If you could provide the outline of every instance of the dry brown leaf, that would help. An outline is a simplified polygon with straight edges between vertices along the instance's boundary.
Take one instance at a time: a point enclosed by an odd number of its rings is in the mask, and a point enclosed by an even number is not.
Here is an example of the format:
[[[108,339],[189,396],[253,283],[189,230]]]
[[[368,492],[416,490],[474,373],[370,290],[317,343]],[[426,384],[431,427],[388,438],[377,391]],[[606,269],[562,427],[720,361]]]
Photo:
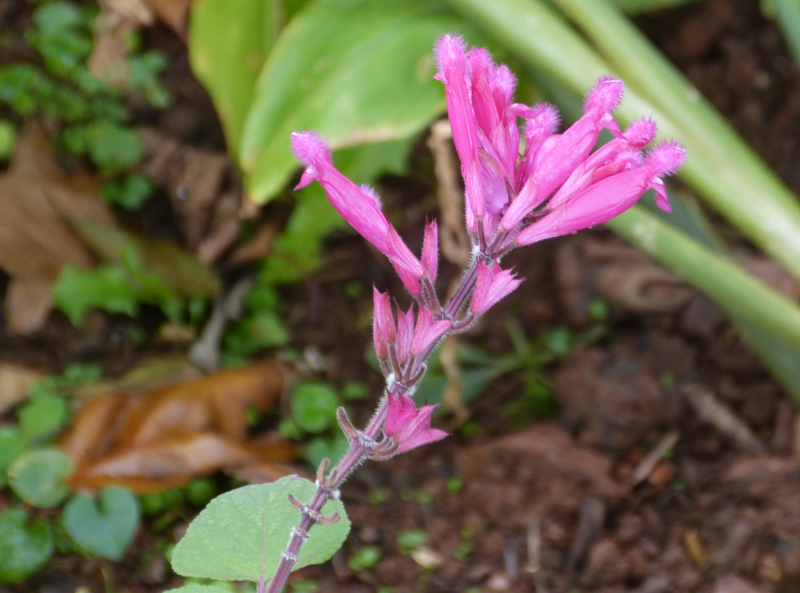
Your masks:
[[[0,364],[0,414],[4,413],[27,398],[29,392],[32,386],[42,378],[43,374],[38,371],[13,363]]]
[[[65,221],[65,216],[78,218],[108,225],[113,224],[113,218],[109,210],[97,197],[97,181],[85,174],[65,175],[54,161],[47,138],[40,126],[30,123],[22,129],[13,159],[8,171],[0,175],[0,193],[3,197],[3,214],[0,218],[0,266],[11,278],[8,297],[4,303],[7,330],[12,333],[30,334],[42,327],[51,306],[50,286],[57,277],[63,265],[68,264],[78,267],[87,267],[95,263],[92,255]]]
[[[147,3],[158,18],[168,26],[179,36],[185,41],[187,34],[189,11],[192,0],[146,0]]]
[[[276,363],[269,361],[241,368],[224,370],[199,379],[152,391],[146,395],[110,394],[93,399],[81,410],[71,428],[59,443],[78,468],[70,479],[70,486],[77,489],[96,489],[111,484],[120,484],[136,493],[157,491],[184,484],[194,477],[223,469],[272,464],[293,458],[292,448],[283,441],[247,440],[247,408],[268,409],[277,403],[288,377]]]

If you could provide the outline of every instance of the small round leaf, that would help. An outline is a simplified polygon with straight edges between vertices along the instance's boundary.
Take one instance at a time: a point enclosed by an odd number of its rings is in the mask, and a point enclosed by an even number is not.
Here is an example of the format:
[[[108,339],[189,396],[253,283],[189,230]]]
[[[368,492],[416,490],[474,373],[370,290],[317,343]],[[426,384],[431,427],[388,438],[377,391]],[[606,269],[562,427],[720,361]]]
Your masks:
[[[68,495],[68,490],[63,481],[72,471],[72,465],[68,456],[60,450],[53,448],[41,448],[22,453],[8,468],[8,478],[10,486],[17,496],[33,506],[44,508],[51,508],[56,506]]]
[[[0,583],[8,584],[22,581],[39,570],[48,561],[54,550],[53,536],[49,525],[41,521],[37,521],[27,524],[28,515],[23,509],[10,509],[0,515],[0,579]]]
[[[63,516],[64,527],[71,538],[84,550],[92,555],[116,561],[122,560],[132,540],[139,523],[140,517],[139,507],[136,498],[125,489],[117,487],[108,487],[101,492],[97,501],[86,495],[75,496],[65,506]]]

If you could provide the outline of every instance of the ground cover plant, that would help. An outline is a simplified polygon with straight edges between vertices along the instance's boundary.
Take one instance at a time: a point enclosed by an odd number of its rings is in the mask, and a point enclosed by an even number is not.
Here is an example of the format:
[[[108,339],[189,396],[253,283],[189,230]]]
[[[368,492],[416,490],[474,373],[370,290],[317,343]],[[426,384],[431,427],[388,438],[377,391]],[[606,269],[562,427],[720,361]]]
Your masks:
[[[491,7],[471,2],[242,2],[146,0],[138,4],[60,2],[23,1],[0,4],[0,72],[38,72],[35,77],[12,76],[0,96],[0,191],[7,199],[0,222],[3,311],[0,339],[0,508],[4,586],[21,593],[50,587],[158,591],[182,586],[253,592],[267,583],[301,517],[290,500],[312,501],[314,471],[326,457],[329,471],[351,446],[336,417],[340,406],[356,431],[368,426],[388,379],[375,350],[373,285],[392,303],[384,322],[415,324],[408,347],[452,296],[473,254],[463,215],[465,183],[445,109],[448,101],[431,45],[452,31],[515,71],[519,104],[555,103],[561,114],[560,133],[585,117],[581,97],[604,74],[626,81],[626,94],[613,115],[624,132],[641,114],[652,116],[662,134],[650,146],[675,137],[688,145],[689,160],[668,187],[671,213],[662,217],[651,192],[636,207],[604,224],[643,252],[603,228],[548,240],[502,255],[501,279],[526,279],[462,333],[449,330],[428,359],[410,405],[395,414],[451,436],[380,463],[364,463],[343,484],[337,525],[313,526],[299,563],[333,560],[292,571],[287,590],[355,591],[792,590],[797,577],[797,409],[797,289],[792,279],[796,210],[796,94],[800,77],[792,61],[792,1],[722,0],[502,1]],[[384,229],[337,213],[320,182],[291,191],[302,175],[287,138],[309,128],[328,141],[333,166],[348,179],[376,187],[393,247],[380,240]],[[429,248],[435,218],[439,250],[434,289],[413,297],[380,249],[397,259],[398,235],[415,259]],[[168,564],[219,565],[185,553],[198,536],[242,557],[235,570],[182,579]],[[705,95],[782,179],[771,173],[701,96]],[[33,79],[40,99],[28,114],[15,109]],[[234,527],[238,537],[214,539],[220,521]],[[301,135],[301,143],[327,153],[316,137]],[[283,517],[261,529],[270,508]],[[604,129],[599,144],[616,138]]]

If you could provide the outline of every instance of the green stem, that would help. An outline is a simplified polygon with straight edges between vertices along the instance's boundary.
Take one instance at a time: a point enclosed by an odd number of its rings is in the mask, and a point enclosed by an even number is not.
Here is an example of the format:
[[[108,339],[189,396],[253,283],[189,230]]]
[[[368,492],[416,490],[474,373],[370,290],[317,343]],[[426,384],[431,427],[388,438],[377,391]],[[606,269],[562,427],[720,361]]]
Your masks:
[[[800,309],[795,303],[772,290],[726,257],[716,254],[698,242],[640,206],[636,207],[608,222],[608,226],[683,277],[714,300],[731,315],[754,322],[758,327],[783,340],[794,348],[800,350]]]
[[[655,118],[663,135],[675,137],[686,145],[689,157],[681,172],[682,178],[753,241],[800,279],[800,205],[795,197],[712,108],[618,11],[601,0],[555,0],[561,8],[575,18],[609,57],[608,63],[552,8],[540,0],[448,0],[451,4],[532,65],[576,93],[583,93],[599,75],[617,71],[628,83],[627,98],[617,113],[624,122],[648,113]]]
[[[796,64],[800,67],[800,3],[796,0],[772,0],[775,12],[775,17],[794,56]]]

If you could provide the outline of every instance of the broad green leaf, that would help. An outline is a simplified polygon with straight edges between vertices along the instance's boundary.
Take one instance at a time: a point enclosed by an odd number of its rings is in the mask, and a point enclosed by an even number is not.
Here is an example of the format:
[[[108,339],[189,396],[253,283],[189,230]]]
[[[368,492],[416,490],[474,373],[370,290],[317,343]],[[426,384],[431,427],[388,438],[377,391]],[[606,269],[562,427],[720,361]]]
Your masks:
[[[68,456],[59,449],[51,448],[41,448],[26,452],[17,457],[9,467],[7,472],[9,484],[16,495],[26,502],[34,506],[44,508],[51,508],[56,506],[68,495],[68,490],[63,481],[72,471],[72,465]]]
[[[86,552],[95,556],[116,561],[122,561],[139,524],[140,516],[139,508],[136,498],[125,489],[117,487],[108,487],[101,492],[97,501],[87,495],[77,495],[66,504],[63,513],[63,524],[70,537]]]
[[[63,397],[52,395],[44,395],[34,398],[19,409],[20,426],[25,437],[29,441],[53,435],[59,431],[66,423],[69,416],[66,402]]]
[[[299,426],[311,433],[317,433],[323,431],[335,422],[337,408],[340,406],[340,401],[335,391],[329,384],[322,382],[306,382],[298,385],[294,388],[291,399],[292,416]]]
[[[444,107],[444,92],[441,84],[431,78],[436,71],[431,48],[435,39],[445,32],[462,32],[472,41],[479,39],[470,26],[436,2],[428,0],[317,0],[297,15],[278,40],[259,79],[241,143],[240,164],[245,173],[247,188],[252,199],[262,202],[274,196],[297,165],[289,150],[289,136],[293,131],[312,128],[327,138],[333,149],[409,137],[424,128]]]
[[[268,578],[274,574],[289,538],[291,529],[299,524],[300,516],[287,498],[290,493],[306,504],[314,495],[315,485],[308,480],[289,476],[270,484],[250,485],[226,493],[214,499],[189,527],[185,535],[175,548],[171,562],[174,570],[180,575],[223,580],[246,580],[258,582],[262,577]],[[332,525],[311,527],[308,540],[301,550],[295,569],[326,561],[340,548],[351,528],[342,502],[330,500],[323,508],[324,515],[337,512],[342,520]]]
[[[272,0],[237,0],[233,8],[229,0],[200,0],[192,3],[189,31],[189,58],[194,73],[203,84],[211,96],[223,125],[230,152],[235,156],[238,149],[246,116],[251,103],[256,81],[276,36],[275,12],[276,8]]]
[[[27,524],[28,515],[23,509],[9,509],[0,515],[0,573],[0,583],[8,584],[22,581],[39,570],[47,561],[53,553],[54,549],[53,537],[49,525],[41,521],[37,521]]]

